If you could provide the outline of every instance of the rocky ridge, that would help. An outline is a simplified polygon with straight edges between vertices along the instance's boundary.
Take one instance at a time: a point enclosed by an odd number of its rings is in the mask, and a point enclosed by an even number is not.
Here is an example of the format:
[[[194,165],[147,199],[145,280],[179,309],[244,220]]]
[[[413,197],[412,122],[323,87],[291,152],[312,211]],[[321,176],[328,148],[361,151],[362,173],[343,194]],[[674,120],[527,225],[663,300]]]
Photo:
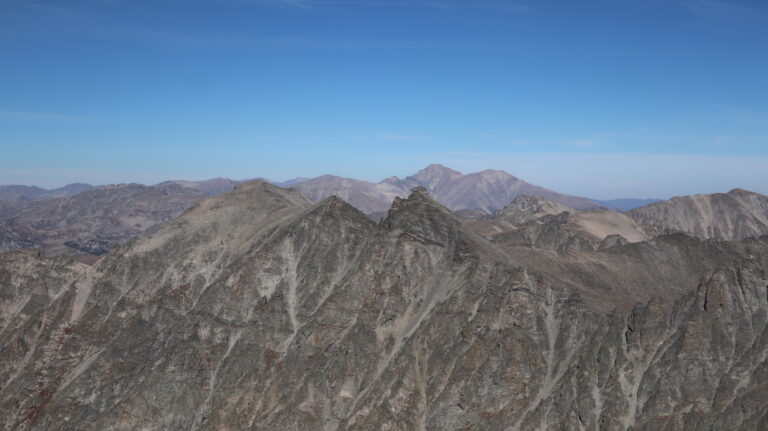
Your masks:
[[[309,180],[300,178],[282,183],[273,183],[282,187],[293,186],[314,202],[335,194],[359,208],[377,223],[386,217],[388,209],[375,212],[368,211],[386,206],[413,186],[422,187],[430,194],[436,193],[441,203],[454,205],[453,212],[473,229],[485,236],[504,232],[507,240],[533,246],[565,249],[574,241],[580,247],[599,248],[608,236],[619,235],[618,242],[634,242],[664,234],[682,232],[702,238],[739,239],[768,234],[768,197],[739,189],[726,194],[681,197],[635,209],[624,214],[606,209],[577,210],[544,197],[549,191],[537,188],[500,171],[487,171],[466,175],[439,165],[431,166],[404,180],[392,177],[377,184],[329,176]],[[38,196],[34,199],[0,200],[0,252],[35,247],[49,254],[70,254],[85,262],[92,263],[113,246],[152,230],[157,224],[175,217],[199,200],[231,190],[239,181],[218,178],[204,181],[169,181],[153,186],[128,185],[102,186],[77,193],[82,185],[73,185],[48,192],[76,193],[67,197]],[[491,214],[479,207],[501,206],[502,200],[511,197],[512,203]],[[521,209],[521,198],[530,199],[529,205],[538,205],[539,213]],[[561,202],[572,202],[569,197],[552,192]],[[542,218],[545,214],[555,215],[567,211],[571,216]],[[538,195],[519,194],[530,189]],[[3,186],[15,190],[16,186]]]
[[[92,263],[112,247],[153,229],[157,224],[180,215],[185,209],[201,199],[229,191],[242,182],[223,178],[201,181],[176,180],[163,182],[153,186],[130,185],[94,186],[74,184],[53,190],[24,186],[0,186],[0,252],[35,247],[49,254],[70,254],[85,262]],[[578,205],[597,206],[593,201],[570,197],[530,185],[501,171],[487,171],[466,175],[439,165],[432,165],[403,181],[392,176],[379,184],[327,175],[312,179],[298,178],[281,183],[263,180],[282,187],[294,187],[311,200],[318,201],[330,196],[338,196],[362,211],[378,222],[383,218],[394,199],[408,195],[410,188],[422,185],[440,201],[453,208],[468,208],[481,213],[486,209],[505,205],[509,198],[526,190],[547,195]]]
[[[443,429],[447,430],[600,429],[763,429],[768,423],[768,237],[733,242],[705,241],[679,234],[597,250],[560,251],[486,239],[468,228],[428,195],[426,188],[414,190],[407,199],[396,198],[386,218],[378,225],[338,197],[330,197],[314,204],[296,192],[254,181],[236,186],[234,191],[203,200],[149,234],[115,248],[91,268],[64,257],[49,259],[27,251],[0,254],[0,404],[3,429],[127,429],[237,430],[241,429],[354,430]]]
[[[88,184],[74,183],[55,189],[45,189],[34,186],[12,185],[4,185],[0,186],[0,202],[26,202],[73,196],[84,191],[90,190],[94,187]]]

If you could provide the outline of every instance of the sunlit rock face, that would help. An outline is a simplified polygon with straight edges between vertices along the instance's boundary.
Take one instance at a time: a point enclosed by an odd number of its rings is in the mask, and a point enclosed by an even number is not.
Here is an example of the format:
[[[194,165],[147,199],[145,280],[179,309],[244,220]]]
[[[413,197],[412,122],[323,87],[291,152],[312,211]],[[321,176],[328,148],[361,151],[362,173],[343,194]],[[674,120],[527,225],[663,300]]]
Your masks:
[[[732,242],[704,241],[680,233],[632,243],[615,237],[583,247],[561,247],[490,238],[470,229],[420,188],[394,202],[379,224],[335,196],[315,203],[296,192],[257,181],[238,185],[235,190],[198,202],[180,217],[162,224],[155,232],[114,248],[92,267],[63,257],[50,259],[28,251],[0,254],[0,428],[12,430],[425,430],[636,429],[653,430],[768,429],[768,237]],[[553,245],[560,237],[543,235]]]
[[[641,224],[645,231],[652,236],[680,232],[706,239],[735,240],[759,236],[768,234],[768,196],[740,189],[734,189],[727,193],[708,194],[677,197],[631,210],[626,214]]]

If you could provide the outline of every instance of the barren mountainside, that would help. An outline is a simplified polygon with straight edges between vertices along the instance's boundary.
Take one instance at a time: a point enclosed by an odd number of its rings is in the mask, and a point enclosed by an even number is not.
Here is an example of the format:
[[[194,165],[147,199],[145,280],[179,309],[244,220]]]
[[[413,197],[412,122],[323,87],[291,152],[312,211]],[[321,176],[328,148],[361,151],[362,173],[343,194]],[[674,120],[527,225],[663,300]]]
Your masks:
[[[764,195],[740,190],[722,194],[681,197],[637,208],[624,214],[597,206],[593,201],[564,195],[531,185],[504,172],[488,170],[466,175],[439,165],[430,166],[402,180],[392,176],[377,184],[327,175],[313,179],[298,178],[276,185],[294,188],[314,202],[334,195],[348,202],[377,222],[384,219],[393,199],[407,195],[412,187],[423,187],[441,203],[447,206],[473,230],[484,235],[504,233],[509,240],[530,245],[560,249],[571,247],[600,247],[604,238],[615,236],[609,242],[636,242],[667,233],[684,232],[700,238],[737,239],[768,234],[768,204]],[[153,229],[157,224],[176,217],[199,200],[231,190],[239,181],[217,178],[204,181],[168,181],[154,186],[124,185],[95,187],[75,184],[30,197],[29,191],[25,197],[0,201],[0,252],[35,247],[48,254],[71,253],[86,262],[92,262],[112,247]],[[25,186],[3,186],[7,190],[44,190]],[[66,193],[73,196],[54,197],[56,193]],[[566,211],[570,216],[554,217]]]
[[[49,199],[3,209],[0,224],[0,252],[31,246],[41,248],[50,254],[66,252],[79,252],[92,255],[102,255],[114,244],[126,241],[153,228],[158,224],[176,217],[193,204],[206,197],[204,192],[174,184],[151,186],[130,184],[94,188],[70,197]]]
[[[27,251],[0,254],[0,428],[12,430],[235,430],[250,429],[337,430],[501,430],[564,429],[659,430],[766,429],[768,418],[768,237],[734,242],[704,241],[682,234],[601,249],[555,250],[487,239],[466,227],[421,187],[394,202],[380,225],[335,196],[313,203],[296,192],[257,181],[238,185],[233,191],[200,201],[178,218],[165,222],[154,232],[116,247],[91,268],[64,257],[47,259]]]
[[[49,190],[34,186],[12,185],[6,185],[0,186],[0,202],[24,202],[41,200],[73,196],[84,191],[90,190],[94,187],[88,184],[74,183],[55,189]]]
[[[476,217],[466,221],[467,228],[491,240],[513,242],[517,244],[559,250],[566,250],[574,247],[578,249],[595,249],[605,246],[604,240],[613,237],[609,242],[639,242],[650,238],[637,223],[622,213],[606,209],[576,210],[556,203],[539,196],[518,195],[508,206],[485,217]]]
[[[760,236],[768,234],[768,196],[740,189],[734,189],[727,193],[675,197],[669,200],[655,203],[628,211],[627,215],[639,223],[647,233],[653,236],[676,232],[684,232],[698,237],[729,240]]]
[[[193,181],[179,180],[167,181],[159,184],[156,186],[164,186],[172,184],[178,185],[182,187],[197,190],[208,196],[213,196],[222,193],[230,191],[240,182],[225,178],[216,178],[202,181]]]
[[[562,194],[526,182],[500,170],[485,170],[480,172],[464,175],[440,165],[431,165],[416,174],[405,179],[411,187],[422,186],[439,202],[452,210],[465,209],[480,209],[490,212],[503,208],[520,195],[536,195],[575,209],[597,208],[601,206],[594,201],[584,198]]]

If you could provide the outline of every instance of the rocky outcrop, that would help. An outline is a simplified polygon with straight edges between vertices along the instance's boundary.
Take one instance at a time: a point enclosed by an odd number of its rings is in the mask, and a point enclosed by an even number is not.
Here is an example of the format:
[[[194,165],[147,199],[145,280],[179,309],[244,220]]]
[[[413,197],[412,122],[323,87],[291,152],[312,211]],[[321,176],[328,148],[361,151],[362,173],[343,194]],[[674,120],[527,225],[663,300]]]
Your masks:
[[[651,241],[566,253],[489,241],[473,233],[421,188],[396,201],[380,225],[335,196],[313,204],[297,192],[254,181],[239,185],[234,191],[204,200],[153,232],[114,249],[91,268],[65,258],[49,259],[23,251],[0,256],[0,428],[12,430],[182,429],[187,430],[281,429],[326,430],[482,429],[487,430],[564,429],[761,429],[768,425],[768,325],[768,238],[732,242],[701,241],[684,235],[663,236]]]

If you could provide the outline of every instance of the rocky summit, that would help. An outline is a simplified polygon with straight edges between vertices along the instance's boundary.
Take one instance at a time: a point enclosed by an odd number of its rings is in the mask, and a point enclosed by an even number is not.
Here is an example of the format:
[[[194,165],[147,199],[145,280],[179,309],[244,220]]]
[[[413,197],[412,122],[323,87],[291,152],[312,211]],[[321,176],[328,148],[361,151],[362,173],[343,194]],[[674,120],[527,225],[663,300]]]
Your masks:
[[[726,241],[665,232],[629,240],[603,225],[633,230],[647,219],[571,213],[554,204],[525,198],[483,222],[492,232],[462,221],[430,197],[428,187],[416,187],[407,198],[396,197],[380,224],[333,195],[315,204],[296,191],[254,181],[237,185],[233,191],[200,200],[179,217],[111,250],[91,267],[64,256],[46,257],[31,249],[0,254],[0,429],[17,430],[745,430],[768,429],[768,236]]]

